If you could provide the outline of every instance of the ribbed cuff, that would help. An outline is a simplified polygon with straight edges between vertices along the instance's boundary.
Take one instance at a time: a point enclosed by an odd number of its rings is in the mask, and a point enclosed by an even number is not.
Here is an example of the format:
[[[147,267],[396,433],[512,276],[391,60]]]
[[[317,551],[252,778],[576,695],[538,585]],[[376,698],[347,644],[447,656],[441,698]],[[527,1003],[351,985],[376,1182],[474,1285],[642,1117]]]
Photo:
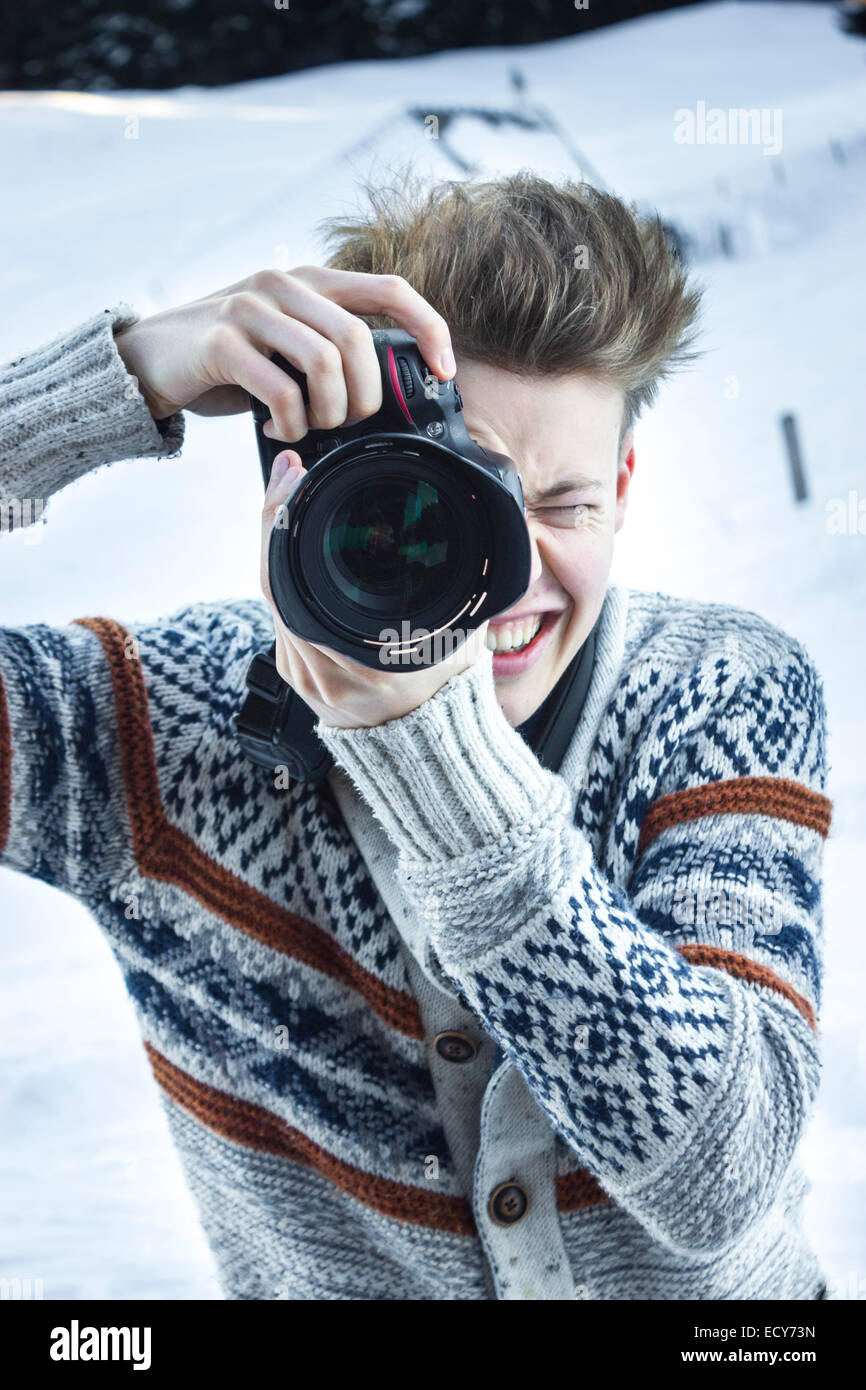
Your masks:
[[[96,315],[0,369],[0,491],[6,496],[46,498],[102,464],[145,456],[175,457],[181,449],[185,427],[183,414],[178,411],[157,425],[116,347],[114,336],[140,318],[129,306],[123,303]]]
[[[473,665],[448,680],[433,697],[406,715],[371,728],[341,729],[317,723],[318,735],[370,805],[392,842],[407,859],[435,862],[460,857],[520,829],[528,832],[548,821],[552,800],[557,800],[557,778],[541,766],[521,736],[510,726],[496,699],[491,652],[487,649]]]

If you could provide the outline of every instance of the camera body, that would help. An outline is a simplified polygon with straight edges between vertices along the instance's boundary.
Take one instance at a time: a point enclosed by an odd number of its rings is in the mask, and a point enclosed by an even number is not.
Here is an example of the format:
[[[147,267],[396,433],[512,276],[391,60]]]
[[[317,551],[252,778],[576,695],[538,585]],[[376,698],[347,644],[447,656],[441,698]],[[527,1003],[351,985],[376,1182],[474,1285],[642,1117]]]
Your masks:
[[[286,627],[300,638],[326,646],[370,668],[409,672],[444,659],[479,625],[515,604],[528,587],[532,560],[520,479],[511,459],[477,445],[467,433],[457,381],[440,382],[428,369],[412,336],[398,329],[372,331],[382,378],[382,407],[373,417],[332,431],[311,430],[293,447],[308,471],[276,518],[269,545],[268,574],[274,602]],[[254,658],[247,679],[249,694],[236,723],[238,738],[248,755],[264,766],[284,763],[300,781],[324,775],[330,760],[313,731],[313,711],[277,676],[272,649]],[[262,434],[269,406],[250,396],[263,479],[267,487],[273,461],[288,445]],[[299,384],[306,405],[309,399],[305,375],[276,353],[272,360]]]
[[[311,430],[291,447],[300,454],[305,468],[309,470],[339,447],[375,434],[421,435],[481,464],[492,457],[471,441],[462,418],[463,402],[455,379],[442,383],[426,366],[414,339],[405,330],[378,330],[371,333],[382,377],[382,405],[377,413],[353,425],[344,425],[333,431]],[[286,442],[269,439],[261,433],[261,427],[270,416],[270,408],[250,395],[253,417],[264,482],[267,487],[274,458],[287,447]],[[299,384],[305,405],[310,404],[306,376],[279,354],[274,353],[271,360]],[[511,461],[502,456],[493,456],[512,468]],[[518,488],[518,496],[522,506],[522,494]]]

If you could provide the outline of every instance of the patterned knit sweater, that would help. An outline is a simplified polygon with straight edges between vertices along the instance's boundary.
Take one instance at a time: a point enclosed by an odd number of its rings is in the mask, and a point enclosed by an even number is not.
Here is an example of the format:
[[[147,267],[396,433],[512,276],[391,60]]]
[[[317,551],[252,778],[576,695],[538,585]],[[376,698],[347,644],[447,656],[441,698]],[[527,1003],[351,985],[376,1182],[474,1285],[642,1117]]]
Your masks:
[[[304,786],[260,770],[242,757],[232,731],[250,657],[273,638],[268,607],[259,599],[195,604],[159,621],[122,624],[105,616],[0,631],[0,862],[76,896],[103,930],[121,968],[167,1117],[229,1299],[816,1299],[825,1281],[801,1228],[807,1183],[796,1152],[818,1088],[822,941],[821,860],[829,825],[823,684],[804,646],[752,611],[610,585],[601,614],[595,668],[582,715],[558,774],[543,768],[497,705],[490,654],[409,715],[369,730],[319,729],[337,762],[325,783]],[[112,334],[137,316],[122,305],[92,318],[0,372],[0,497],[42,499],[100,463],[180,451],[183,415],[155,425],[118,355]]]

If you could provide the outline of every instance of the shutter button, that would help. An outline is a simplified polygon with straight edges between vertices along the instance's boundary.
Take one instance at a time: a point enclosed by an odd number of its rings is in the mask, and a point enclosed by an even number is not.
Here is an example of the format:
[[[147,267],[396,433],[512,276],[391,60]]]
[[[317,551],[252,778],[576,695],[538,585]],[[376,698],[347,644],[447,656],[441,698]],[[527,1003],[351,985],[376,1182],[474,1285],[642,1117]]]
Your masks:
[[[502,1226],[510,1226],[518,1223],[523,1217],[528,1209],[529,1203],[527,1193],[522,1186],[510,1180],[497,1186],[490,1195],[488,1208],[491,1219],[495,1224]]]
[[[464,1063],[474,1060],[478,1052],[478,1047],[474,1041],[463,1033],[450,1031],[438,1034],[434,1040],[434,1046],[437,1053],[444,1060],[455,1063]]]

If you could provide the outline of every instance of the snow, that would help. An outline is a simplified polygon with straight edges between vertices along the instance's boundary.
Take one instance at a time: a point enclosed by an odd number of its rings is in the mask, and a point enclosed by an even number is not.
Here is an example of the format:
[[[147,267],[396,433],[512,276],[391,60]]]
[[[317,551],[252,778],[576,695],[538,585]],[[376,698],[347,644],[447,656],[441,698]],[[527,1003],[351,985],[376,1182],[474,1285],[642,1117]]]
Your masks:
[[[4,185],[1,353],[13,357],[110,304],[126,299],[144,316],[229,284],[269,263],[288,268],[320,257],[317,220],[352,208],[354,181],[400,159],[439,176],[457,176],[449,148],[487,174],[529,165],[547,173],[576,171],[559,139],[460,117],[433,141],[421,117],[461,106],[517,110],[508,72],[518,66],[526,79],[522,110],[542,104],[612,191],[658,209],[692,236],[705,293],[704,358],[664,388],[659,405],[638,425],[636,474],[612,573],[613,581],[735,603],[759,612],[805,642],[823,674],[829,714],[833,823],[825,854],[826,978],[821,1031],[826,1073],[802,1152],[813,1184],[806,1211],[807,1231],[839,1298],[866,1296],[866,965],[859,899],[866,813],[863,704],[866,537],[827,529],[833,499],[863,500],[864,230],[864,44],[837,30],[831,9],[822,6],[726,3],[685,8],[550,44],[332,67],[222,89],[109,95],[0,93]],[[63,895],[0,870],[0,1117],[0,1277],[41,1279],[45,1298],[219,1298],[213,1265],[182,1179],[118,968],[90,917]],[[160,615],[186,602],[257,593],[259,478],[248,419],[190,419],[183,459],[123,463],[84,479],[53,501],[39,536],[3,537],[0,566],[4,623],[53,622],[98,612],[130,621]],[[676,144],[676,112],[718,107],[781,111],[782,150],[769,156],[759,144]],[[779,421],[787,411],[796,415],[809,489],[807,501],[795,504]],[[734,255],[721,254],[721,226]]]

